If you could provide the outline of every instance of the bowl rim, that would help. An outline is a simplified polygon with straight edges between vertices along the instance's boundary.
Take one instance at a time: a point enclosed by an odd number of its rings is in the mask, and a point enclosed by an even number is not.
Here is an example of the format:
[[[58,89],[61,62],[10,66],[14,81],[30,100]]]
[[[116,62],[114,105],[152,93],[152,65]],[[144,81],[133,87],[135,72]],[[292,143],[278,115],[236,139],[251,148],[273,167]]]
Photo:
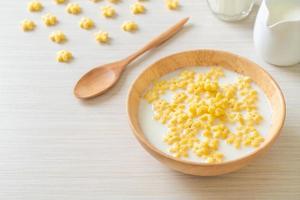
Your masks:
[[[284,124],[286,116],[286,102],[282,91],[278,84],[270,74],[264,69],[259,65],[249,59],[244,57],[227,51],[214,49],[194,49],[192,50],[182,51],[171,54],[163,57],[157,60],[153,63],[149,65],[144,69],[138,75],[132,83],[128,91],[127,102],[127,114],[130,127],[135,136],[142,144],[142,146],[145,145],[150,149],[156,153],[166,158],[179,163],[187,165],[200,166],[204,167],[207,166],[223,166],[239,162],[244,160],[249,159],[258,153],[264,150],[274,143],[280,134]],[[274,84],[276,88],[279,92],[280,100],[282,108],[282,112],[280,113],[281,117],[280,123],[276,130],[274,130],[274,133],[270,140],[262,145],[258,148],[246,155],[235,159],[226,161],[219,163],[204,163],[187,160],[180,159],[172,156],[160,150],[153,145],[147,140],[145,136],[144,137],[139,134],[132,122],[131,113],[129,102],[131,96],[133,92],[133,89],[137,82],[144,73],[148,70],[163,60],[182,54],[189,53],[193,52],[207,52],[224,53],[231,56],[244,60],[253,64],[263,73],[265,73],[271,80],[270,84]],[[143,130],[140,131],[144,134]]]

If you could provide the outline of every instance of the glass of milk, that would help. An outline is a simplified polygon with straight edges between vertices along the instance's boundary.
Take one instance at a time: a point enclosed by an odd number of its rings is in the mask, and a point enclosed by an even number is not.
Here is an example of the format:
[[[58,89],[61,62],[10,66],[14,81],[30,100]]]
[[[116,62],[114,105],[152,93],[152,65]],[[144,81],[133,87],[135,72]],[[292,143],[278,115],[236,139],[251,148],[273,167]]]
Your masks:
[[[252,9],[255,2],[255,0],[207,0],[208,3],[210,8],[215,15],[220,19],[224,20],[225,21],[237,21],[242,19],[248,16]]]

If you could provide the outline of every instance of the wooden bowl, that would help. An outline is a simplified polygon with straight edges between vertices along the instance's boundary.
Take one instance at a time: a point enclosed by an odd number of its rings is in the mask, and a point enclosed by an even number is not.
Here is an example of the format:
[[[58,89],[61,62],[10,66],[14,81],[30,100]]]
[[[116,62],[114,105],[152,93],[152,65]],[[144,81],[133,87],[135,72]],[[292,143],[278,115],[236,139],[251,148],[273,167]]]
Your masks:
[[[239,169],[246,165],[252,160],[267,150],[274,142],[279,135],[281,129],[284,123],[286,110],[285,109],[285,101],[282,92],[276,83],[269,74],[256,64],[247,59],[234,54],[222,51],[210,50],[194,50],[196,51],[191,51],[179,53],[166,57],[153,64],[140,74],[131,87],[129,94],[127,107],[130,124],[134,134],[143,147],[153,156],[161,162],[171,168],[187,174],[205,176],[213,176],[228,173]],[[272,106],[272,125],[264,143],[250,154],[235,160],[227,161],[222,163],[214,164],[198,163],[190,161],[186,161],[175,158],[159,150],[150,143],[144,135],[139,123],[139,115],[138,117],[140,100],[144,91],[148,88],[152,81],[159,78],[164,75],[180,68],[189,67],[193,67],[194,66],[219,66],[232,71],[251,77],[256,84],[265,92]]]

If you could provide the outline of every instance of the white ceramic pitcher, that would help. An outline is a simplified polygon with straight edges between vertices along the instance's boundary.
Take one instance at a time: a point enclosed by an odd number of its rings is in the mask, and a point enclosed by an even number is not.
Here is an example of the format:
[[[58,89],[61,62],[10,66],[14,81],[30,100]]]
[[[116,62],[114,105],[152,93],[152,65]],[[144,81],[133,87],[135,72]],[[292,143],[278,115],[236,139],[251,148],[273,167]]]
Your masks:
[[[259,10],[256,20],[254,30],[254,42],[256,49],[261,56],[268,62],[275,65],[282,66],[287,66],[296,64],[300,62],[300,0],[264,0]]]

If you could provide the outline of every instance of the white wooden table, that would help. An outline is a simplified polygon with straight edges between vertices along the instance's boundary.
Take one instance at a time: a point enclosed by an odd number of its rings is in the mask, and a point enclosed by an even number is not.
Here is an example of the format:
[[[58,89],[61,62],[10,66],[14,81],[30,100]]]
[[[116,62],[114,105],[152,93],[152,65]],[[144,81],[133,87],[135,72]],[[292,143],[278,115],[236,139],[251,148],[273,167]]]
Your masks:
[[[58,27],[45,28],[40,21],[41,14],[31,14],[26,11],[27,0],[1,0],[0,5],[1,30],[0,35],[0,200],[57,200],[140,199],[286,199],[294,200],[300,198],[300,66],[285,68],[274,67],[264,62],[255,52],[252,40],[252,29],[257,7],[248,19],[238,23],[225,23],[216,19],[209,10],[204,0],[182,0],[182,10],[175,12],[167,11],[161,1],[151,0],[145,3],[149,12],[144,16],[132,17],[127,7],[134,1],[125,1],[117,7],[120,16],[113,20],[105,20],[100,16],[99,7],[105,3],[92,4],[86,0],[79,1],[84,9],[82,16],[72,16],[65,14],[63,6],[56,6],[49,0],[44,3],[46,8],[42,13],[51,12],[59,16],[61,22]],[[133,136],[128,125],[125,102],[130,84],[138,74],[150,64],[164,56],[180,51],[199,48],[213,48],[231,51],[253,60],[265,68],[279,82],[287,101],[287,120],[281,136],[269,152],[249,166],[237,172],[222,176],[207,178],[189,176],[170,170],[155,160],[142,149]],[[148,54],[130,66],[116,87],[102,97],[86,102],[78,101],[72,94],[72,89],[75,82],[83,73],[95,65],[112,61],[124,57],[183,16],[192,16],[190,25],[172,40],[158,49]],[[78,28],[78,21],[83,16],[88,16],[96,20],[97,29],[104,29],[112,34],[112,45],[102,46],[94,42],[93,31],[83,31]],[[55,29],[63,30],[68,34],[70,41],[61,47],[48,41],[48,34]],[[70,49],[77,58],[70,64],[58,64],[55,60],[55,52],[61,49]],[[140,25],[140,31],[135,34],[123,33],[119,27],[125,19],[135,19]],[[38,24],[38,29],[32,33],[23,33],[19,28],[19,22],[25,18],[33,18]]]

